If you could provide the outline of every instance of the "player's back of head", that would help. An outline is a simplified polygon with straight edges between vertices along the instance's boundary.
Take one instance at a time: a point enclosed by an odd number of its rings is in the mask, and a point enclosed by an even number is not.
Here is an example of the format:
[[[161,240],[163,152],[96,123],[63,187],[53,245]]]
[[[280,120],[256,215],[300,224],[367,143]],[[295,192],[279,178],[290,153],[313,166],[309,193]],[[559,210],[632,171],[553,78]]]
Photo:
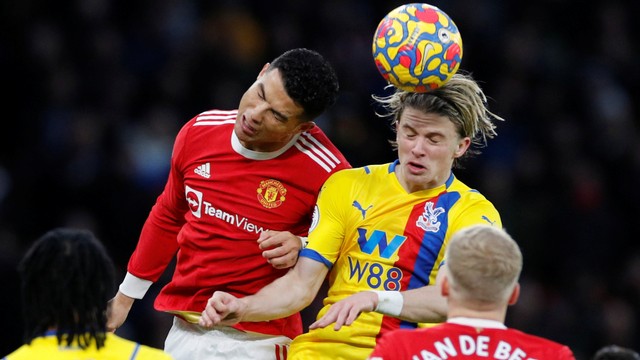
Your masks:
[[[27,343],[52,328],[57,329],[58,341],[70,344],[77,340],[77,346],[86,347],[95,339],[99,347],[103,346],[106,329],[106,316],[107,304],[114,291],[114,270],[112,261],[103,246],[91,231],[65,228],[58,228],[48,232],[38,239],[28,250],[19,265],[19,271],[22,281],[22,293],[25,324],[25,339]]]
[[[294,101],[304,109],[303,118],[310,121],[320,115],[336,101],[339,89],[338,78],[331,64],[321,55],[315,51],[303,48],[299,48],[286,51],[271,62],[269,69],[279,69],[286,92]]]
[[[640,354],[637,352],[631,349],[615,345],[608,345],[598,350],[594,355],[593,360],[640,360]]]
[[[517,244],[505,230],[487,225],[474,225],[459,231],[453,235],[447,248],[446,261],[450,287],[463,299],[480,303],[505,303],[508,299],[517,283],[522,267],[522,254]]]

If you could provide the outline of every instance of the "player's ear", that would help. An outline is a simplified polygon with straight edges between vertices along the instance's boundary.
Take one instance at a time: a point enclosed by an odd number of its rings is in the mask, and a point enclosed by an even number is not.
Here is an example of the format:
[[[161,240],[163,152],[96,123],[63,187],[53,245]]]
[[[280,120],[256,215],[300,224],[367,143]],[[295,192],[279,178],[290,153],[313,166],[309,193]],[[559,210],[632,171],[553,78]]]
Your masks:
[[[258,78],[258,79],[262,77],[269,67],[270,65],[270,63],[266,63],[261,70],[257,78]]]
[[[443,297],[447,297],[449,294],[449,283],[448,278],[446,274],[444,274],[442,278],[440,287],[441,293],[441,294]]]
[[[313,128],[315,125],[316,124],[312,121],[306,121],[299,124],[299,128],[300,132],[304,132],[309,130]]]
[[[521,284],[517,283],[512,291],[511,295],[510,295],[508,304],[510,305],[514,305],[517,301],[519,297],[520,293],[520,285]]]
[[[467,150],[470,146],[471,142],[471,140],[469,137],[465,137],[460,140],[454,153],[454,158],[458,158],[462,156]]]

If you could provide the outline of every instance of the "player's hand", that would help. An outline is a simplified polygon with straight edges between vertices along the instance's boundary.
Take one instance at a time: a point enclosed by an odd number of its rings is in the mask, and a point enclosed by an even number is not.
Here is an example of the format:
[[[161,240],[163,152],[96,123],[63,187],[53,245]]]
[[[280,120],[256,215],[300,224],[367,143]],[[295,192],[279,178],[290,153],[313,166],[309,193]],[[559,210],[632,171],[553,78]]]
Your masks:
[[[135,299],[127,296],[118,291],[115,297],[108,302],[107,311],[107,322],[106,326],[108,331],[113,332],[123,324],[126,319]]]
[[[369,312],[374,310],[378,303],[378,296],[375,292],[369,291],[361,291],[333,304],[325,314],[319,319],[310,325],[309,329],[323,328],[335,322],[334,330],[339,330],[342,326],[346,326],[350,325],[354,322],[361,312]]]
[[[283,269],[293,267],[297,261],[299,252],[302,247],[302,244],[300,238],[287,231],[282,232],[278,231],[264,231],[260,233],[258,241],[259,246],[263,251],[263,256],[275,269]]]
[[[241,315],[246,307],[242,301],[234,296],[228,293],[220,291],[215,291],[212,297],[208,301],[206,306],[199,321],[199,325],[209,328],[219,325],[226,325],[228,326],[236,324],[241,321]]]

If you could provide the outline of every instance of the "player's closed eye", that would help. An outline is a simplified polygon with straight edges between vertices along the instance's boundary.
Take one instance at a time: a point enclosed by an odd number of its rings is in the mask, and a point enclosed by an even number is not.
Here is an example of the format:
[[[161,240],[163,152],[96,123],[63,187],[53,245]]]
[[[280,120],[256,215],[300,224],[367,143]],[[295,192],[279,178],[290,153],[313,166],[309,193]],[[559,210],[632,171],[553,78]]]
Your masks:
[[[287,118],[278,112],[274,110],[271,111],[271,112],[274,118],[278,121],[284,123],[287,121]]]

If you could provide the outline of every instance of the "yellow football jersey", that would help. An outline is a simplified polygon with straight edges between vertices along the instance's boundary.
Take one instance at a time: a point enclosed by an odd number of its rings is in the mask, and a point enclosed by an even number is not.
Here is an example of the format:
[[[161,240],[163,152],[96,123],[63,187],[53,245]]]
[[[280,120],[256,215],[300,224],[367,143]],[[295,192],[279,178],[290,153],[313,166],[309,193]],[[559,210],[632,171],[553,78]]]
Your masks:
[[[444,185],[437,188],[409,193],[401,186],[394,172],[397,162],[340,171],[327,180],[320,193],[307,246],[300,255],[322,262],[330,268],[328,296],[324,300],[324,306],[318,315],[319,319],[332,304],[357,292],[368,290],[402,291],[434,284],[449,240],[453,233],[468,226],[481,223],[502,227],[499,214],[493,205],[482,195],[461,182],[452,174]],[[365,359],[376,345],[376,339],[386,332],[398,328],[415,328],[421,325],[370,312],[361,314],[353,324],[335,331],[332,326],[313,330],[294,339],[290,347],[290,359]]]
[[[97,350],[95,344],[86,349],[82,349],[76,346],[69,346],[59,345],[55,333],[49,333],[44,336],[33,339],[31,343],[22,346],[1,360],[110,360],[171,360],[173,357],[161,350],[138,344],[132,341],[121,338],[109,332],[105,341],[105,346]]]

